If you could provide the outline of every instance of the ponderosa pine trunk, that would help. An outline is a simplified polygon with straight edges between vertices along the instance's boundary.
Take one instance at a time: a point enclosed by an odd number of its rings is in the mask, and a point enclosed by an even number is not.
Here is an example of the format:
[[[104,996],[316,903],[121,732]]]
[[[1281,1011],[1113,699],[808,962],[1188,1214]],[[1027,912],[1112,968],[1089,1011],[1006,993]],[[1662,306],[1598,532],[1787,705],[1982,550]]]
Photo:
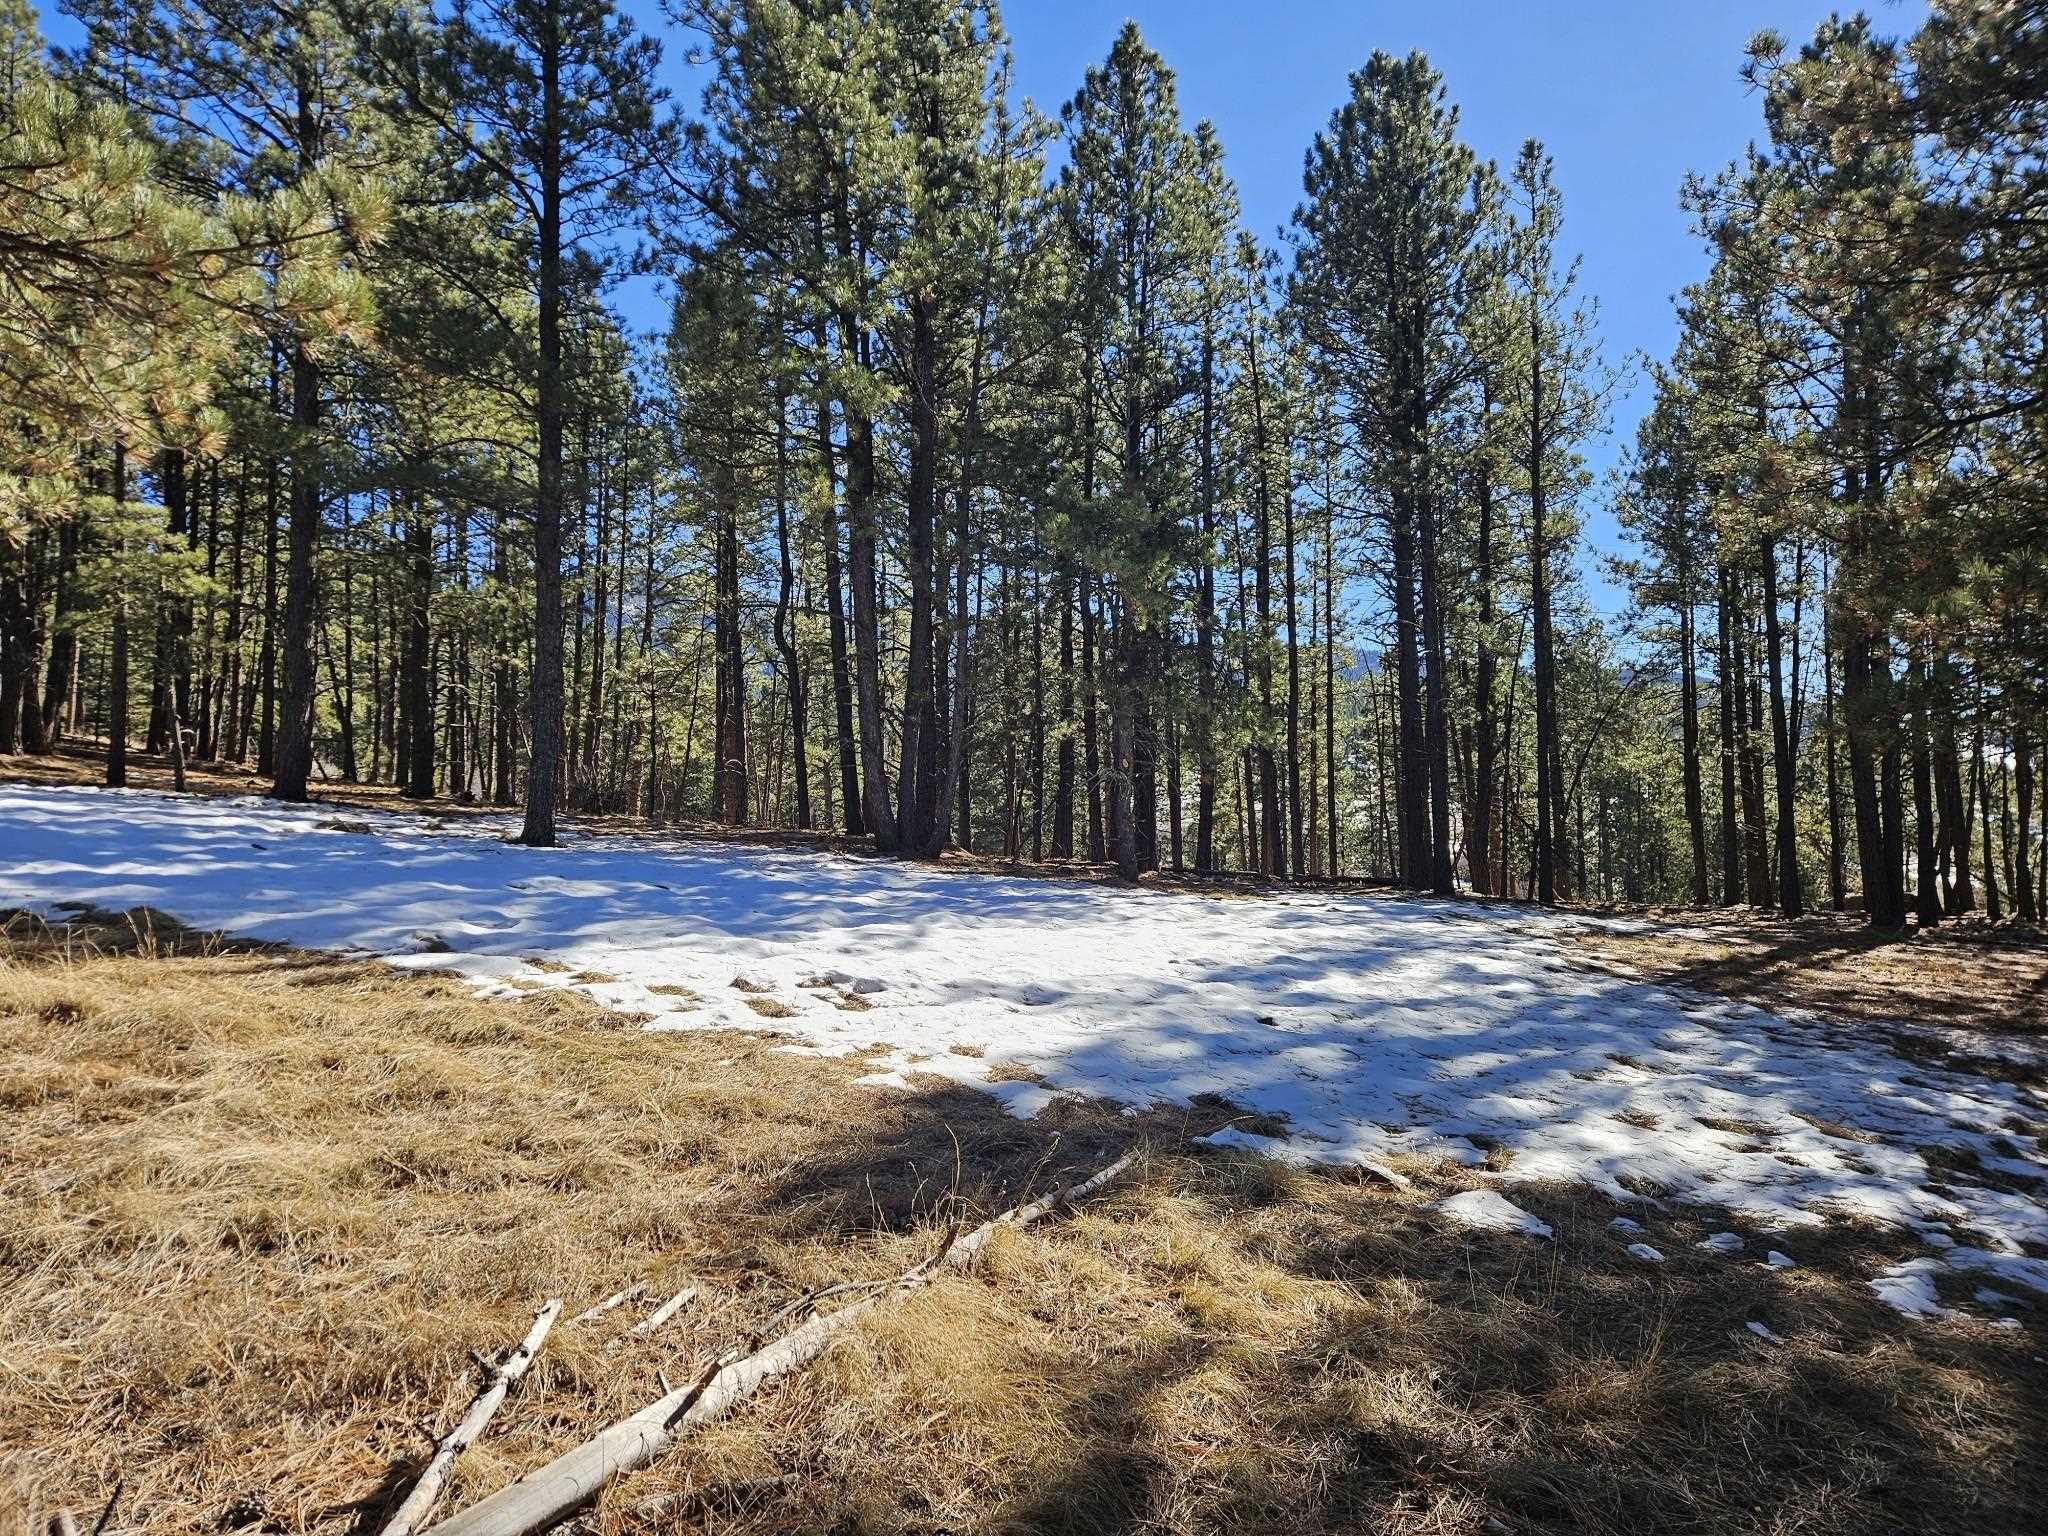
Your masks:
[[[1284,485],[1282,490],[1285,599],[1285,625],[1288,669],[1286,709],[1289,823],[1291,844],[1290,868],[1297,879],[1308,872],[1303,812],[1300,729],[1300,703],[1301,687],[1297,624],[1297,595],[1294,502],[1291,485]],[[1448,858],[1448,838],[1444,854]]]
[[[538,309],[539,373],[536,390],[538,443],[534,525],[535,638],[529,687],[530,737],[529,768],[521,842],[530,847],[552,847],[558,842],[555,821],[563,754],[564,662],[562,555],[564,402],[561,343],[562,171],[560,0],[542,0],[539,45],[543,111],[536,127],[539,142]]]
[[[435,786],[434,694],[430,620],[434,576],[432,523],[416,492],[407,500],[405,534],[409,565],[404,644],[405,739],[402,758],[405,795],[411,798],[432,798]]]
[[[130,715],[130,700],[127,574],[125,567],[126,537],[117,535],[114,551],[114,589],[111,599],[110,670],[108,710],[108,749],[105,770],[105,785],[117,788],[126,786],[127,737]],[[126,445],[117,439],[112,448],[110,495],[117,509],[123,508],[127,498]],[[117,524],[125,521],[125,512],[117,512]]]
[[[1760,552],[1763,574],[1763,599],[1765,608],[1771,720],[1777,806],[1776,846],[1779,911],[1786,917],[1802,917],[1804,909],[1796,839],[1796,777],[1795,746],[1788,723],[1784,660],[1784,638],[1778,603],[1776,538],[1765,536]]]
[[[2014,892],[2019,920],[2030,925],[2041,918],[2032,877],[2031,846],[2035,791],[2034,742],[2024,726],[2016,722],[2011,727],[2014,789],[2017,817],[2014,852],[2015,868]]]
[[[1944,913],[1937,878],[1938,860],[1930,711],[1932,700],[1931,675],[1923,656],[1916,659],[1909,672],[1914,686],[1913,708],[1910,719],[1916,837],[1915,860],[1915,910],[1920,927],[1929,929],[1939,924]]]
[[[1535,749],[1537,774],[1534,853],[1536,900],[1547,907],[1556,903],[1558,884],[1554,838],[1556,804],[1562,786],[1556,782],[1556,732],[1551,600],[1548,565],[1547,488],[1544,472],[1544,440],[1540,406],[1543,398],[1541,337],[1536,323],[1531,323],[1530,459],[1528,469],[1530,510],[1529,549],[1531,591]]]
[[[1716,559],[1716,580],[1718,747],[1720,770],[1721,850],[1721,905],[1731,907],[1743,901],[1743,868],[1741,858],[1741,816],[1738,793],[1738,759],[1737,732],[1740,715],[1739,684],[1735,673],[1734,650],[1733,577],[1724,559]]]
[[[813,823],[807,753],[807,700],[793,613],[795,574],[789,523],[787,402],[786,396],[778,392],[776,412],[776,521],[779,581],[773,630],[784,666],[792,747],[796,820],[800,830],[811,830]]]

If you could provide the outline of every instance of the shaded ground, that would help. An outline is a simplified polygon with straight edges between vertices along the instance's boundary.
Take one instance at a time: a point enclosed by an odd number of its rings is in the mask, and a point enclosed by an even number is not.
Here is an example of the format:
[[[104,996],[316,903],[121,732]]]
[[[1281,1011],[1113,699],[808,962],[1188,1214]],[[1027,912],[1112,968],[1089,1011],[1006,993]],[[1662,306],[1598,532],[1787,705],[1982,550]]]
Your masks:
[[[458,1496],[484,1493],[658,1392],[805,1287],[891,1273],[931,1251],[955,1198],[980,1212],[1145,1142],[1143,1171],[1052,1226],[999,1241],[985,1265],[885,1311],[824,1360],[616,1489],[588,1520],[594,1531],[859,1532],[1839,1532],[2039,1529],[2048,1392],[2034,1312],[2021,1329],[1904,1321],[1875,1300],[1866,1280],[1920,1246],[1902,1234],[1839,1227],[1772,1239],[1800,1261],[1786,1270],[1694,1247],[1725,1223],[1711,1211],[1636,1211],[1666,1264],[1631,1259],[1597,1195],[1523,1185],[1514,1197],[1555,1227],[1555,1243],[1469,1233],[1426,1208],[1487,1175],[1410,1161],[1410,1191],[1191,1147],[1228,1108],[1134,1116],[1072,1101],[1020,1123],[978,1092],[864,1090],[850,1064],[786,1056],[769,1033],[649,1034],[567,992],[488,1002],[449,980],[198,936],[146,914],[49,929],[18,918],[0,951],[0,1459],[0,1531],[27,1530],[30,1505],[95,1511],[124,1478],[117,1531],[369,1531],[473,1387],[468,1351],[501,1351],[546,1294],[575,1311],[635,1280],[655,1298],[694,1281],[704,1299],[652,1339],[611,1348],[645,1307],[555,1332],[528,1383],[461,1467]],[[695,1514],[655,1516],[638,1505],[688,1488]]]
[[[787,829],[732,828],[705,818],[684,816],[652,822],[640,815],[587,813],[566,806],[559,824],[610,835],[651,834],[665,841],[696,839],[720,843],[875,856],[872,839],[830,831],[805,832]],[[353,785],[319,779],[309,789],[312,802],[341,810],[390,813],[450,821],[512,817],[511,831],[516,833],[519,809],[440,796],[413,800],[390,785]],[[102,785],[105,771],[104,747],[72,740],[48,755],[0,756],[0,783]],[[1070,861],[1009,860],[998,853],[948,848],[930,868],[1100,884],[1118,883],[1112,866]],[[217,762],[187,767],[187,793],[218,797],[265,794],[269,782],[244,765]],[[1145,885],[1195,891],[1212,896],[1257,895],[1273,885],[1261,877],[1237,873],[1203,877],[1163,870],[1143,876]],[[175,774],[168,756],[131,749],[128,755],[128,788],[173,791]],[[1385,881],[1345,878],[1296,884],[1342,890],[1385,889]]]
[[[518,809],[440,796],[423,799],[409,798],[392,785],[358,784],[316,779],[309,791],[313,803],[343,809],[454,819],[518,816]],[[0,756],[0,782],[96,785],[105,783],[105,751],[102,745],[71,740],[48,755]],[[830,833],[806,833],[767,829],[730,829],[709,821],[686,818],[661,825],[665,834],[685,836],[698,833],[725,840],[764,845],[864,851],[862,841]],[[245,765],[214,762],[187,765],[187,793],[223,797],[265,794],[270,782]],[[139,751],[131,747],[127,759],[127,787],[171,792],[175,787],[175,770],[167,755]],[[609,831],[622,831],[649,826],[638,816],[577,814],[573,819],[580,824]]]
[[[2005,1063],[2008,1075],[2047,1080],[2040,1057],[2048,1048],[2048,942],[2039,931],[1966,919],[1890,940],[1874,936],[1852,915],[1818,914],[1792,921],[1742,910],[1684,913],[1625,932],[1598,927],[1572,936],[1587,961],[1622,974],[1735,997],[1772,1010],[1802,1009],[1840,1020],[1916,1027],[1922,1051],[1985,1065]]]

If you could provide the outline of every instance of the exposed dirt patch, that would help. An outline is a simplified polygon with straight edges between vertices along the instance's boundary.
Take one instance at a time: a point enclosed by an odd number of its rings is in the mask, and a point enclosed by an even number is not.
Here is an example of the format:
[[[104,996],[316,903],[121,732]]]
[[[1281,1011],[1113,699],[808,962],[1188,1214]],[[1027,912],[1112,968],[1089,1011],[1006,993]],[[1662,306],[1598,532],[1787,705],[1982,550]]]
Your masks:
[[[2008,1077],[2040,1078],[2041,1069],[2002,1057],[2000,1046],[2048,1047],[2048,940],[2040,932],[1964,918],[1888,941],[1870,934],[1852,915],[1822,914],[1791,921],[1740,911],[1675,914],[1648,931],[1633,933],[1581,932],[1569,941],[1581,957],[1603,969],[1737,998],[1768,1010],[1803,1009],[1843,1023],[1940,1027],[1955,1034],[1896,1036],[1901,1051],[1942,1061],[1961,1062]]]

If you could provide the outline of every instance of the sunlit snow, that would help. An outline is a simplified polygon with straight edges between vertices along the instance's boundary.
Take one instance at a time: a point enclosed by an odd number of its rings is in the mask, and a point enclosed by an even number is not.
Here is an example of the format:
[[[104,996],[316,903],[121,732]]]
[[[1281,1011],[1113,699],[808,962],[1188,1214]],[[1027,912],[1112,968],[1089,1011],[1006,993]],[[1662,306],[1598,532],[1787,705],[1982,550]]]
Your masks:
[[[870,1082],[911,1089],[934,1077],[986,1087],[1025,1116],[1069,1092],[1141,1105],[1215,1095],[1287,1127],[1284,1140],[1233,1129],[1225,1139],[1300,1160],[1365,1166],[1402,1152],[1505,1167],[1498,1181],[1580,1180],[1619,1198],[1713,1203],[1771,1230],[1847,1213],[1970,1241],[1885,1278],[1887,1299],[1923,1311],[1932,1264],[2029,1279],[2021,1242],[2048,1243],[2048,1155],[2027,1128],[2045,1115],[2040,1099],[2013,1085],[1904,1060],[1858,1026],[1778,1018],[1749,1006],[1574,968],[1561,948],[1568,920],[1507,906],[1307,893],[1229,900],[955,872],[863,858],[573,831],[568,847],[540,852],[506,844],[506,820],[371,816],[369,833],[337,828],[332,810],[71,787],[0,786],[0,905],[154,906],[194,924],[306,946],[369,951],[401,965],[457,971],[492,993],[520,983],[575,987],[660,1029],[770,1028],[794,1051],[865,1056]],[[2013,1191],[1922,1159],[1920,1147],[1968,1152]]]

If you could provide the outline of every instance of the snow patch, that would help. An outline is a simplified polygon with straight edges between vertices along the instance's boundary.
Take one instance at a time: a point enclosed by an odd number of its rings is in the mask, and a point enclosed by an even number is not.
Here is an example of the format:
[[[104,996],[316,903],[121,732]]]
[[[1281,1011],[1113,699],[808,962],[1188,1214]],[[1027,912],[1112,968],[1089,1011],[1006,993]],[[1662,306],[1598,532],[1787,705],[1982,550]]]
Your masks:
[[[1884,1303],[1906,1316],[1933,1319],[1954,1317],[1954,1312],[1938,1303],[1935,1276],[1943,1267],[1939,1259],[1920,1258],[1895,1265],[1867,1283]]]
[[[1433,1208],[1459,1224],[1486,1231],[1509,1232],[1547,1239],[1553,1235],[1550,1225],[1518,1207],[1494,1190],[1472,1190],[1448,1197],[1436,1203]]]
[[[565,846],[543,852],[506,843],[510,818],[480,815],[439,826],[413,817],[364,813],[340,836],[320,808],[73,786],[0,785],[0,906],[158,907],[200,927],[451,972],[505,996],[514,981],[578,990],[662,1028],[764,1031],[748,996],[781,998],[795,1011],[774,1021],[778,1050],[866,1061],[871,1081],[914,1092],[934,1077],[987,1089],[1021,1115],[1073,1093],[1147,1107],[1215,1096],[1289,1126],[1273,1156],[1371,1171],[1402,1155],[1475,1166],[1505,1156],[1504,1183],[1574,1180],[1624,1202],[1660,1198],[1719,1207],[1772,1232],[1842,1216],[1954,1235],[1948,1266],[1962,1249],[2009,1258],[2048,1240],[2048,1157],[2036,1137],[1998,1128],[2041,1115],[2048,1095],[1895,1054],[1885,1031],[1861,1030],[1574,967],[1560,945],[1589,919],[1499,905],[1302,892],[1239,901],[970,874],[862,858],[564,827]],[[2022,1187],[1996,1189],[1952,1165],[1931,1170],[1918,1148],[1946,1148]],[[801,986],[817,977],[876,1006],[852,1012]],[[1768,1129],[1735,1137],[1708,1124],[1731,1120]]]

